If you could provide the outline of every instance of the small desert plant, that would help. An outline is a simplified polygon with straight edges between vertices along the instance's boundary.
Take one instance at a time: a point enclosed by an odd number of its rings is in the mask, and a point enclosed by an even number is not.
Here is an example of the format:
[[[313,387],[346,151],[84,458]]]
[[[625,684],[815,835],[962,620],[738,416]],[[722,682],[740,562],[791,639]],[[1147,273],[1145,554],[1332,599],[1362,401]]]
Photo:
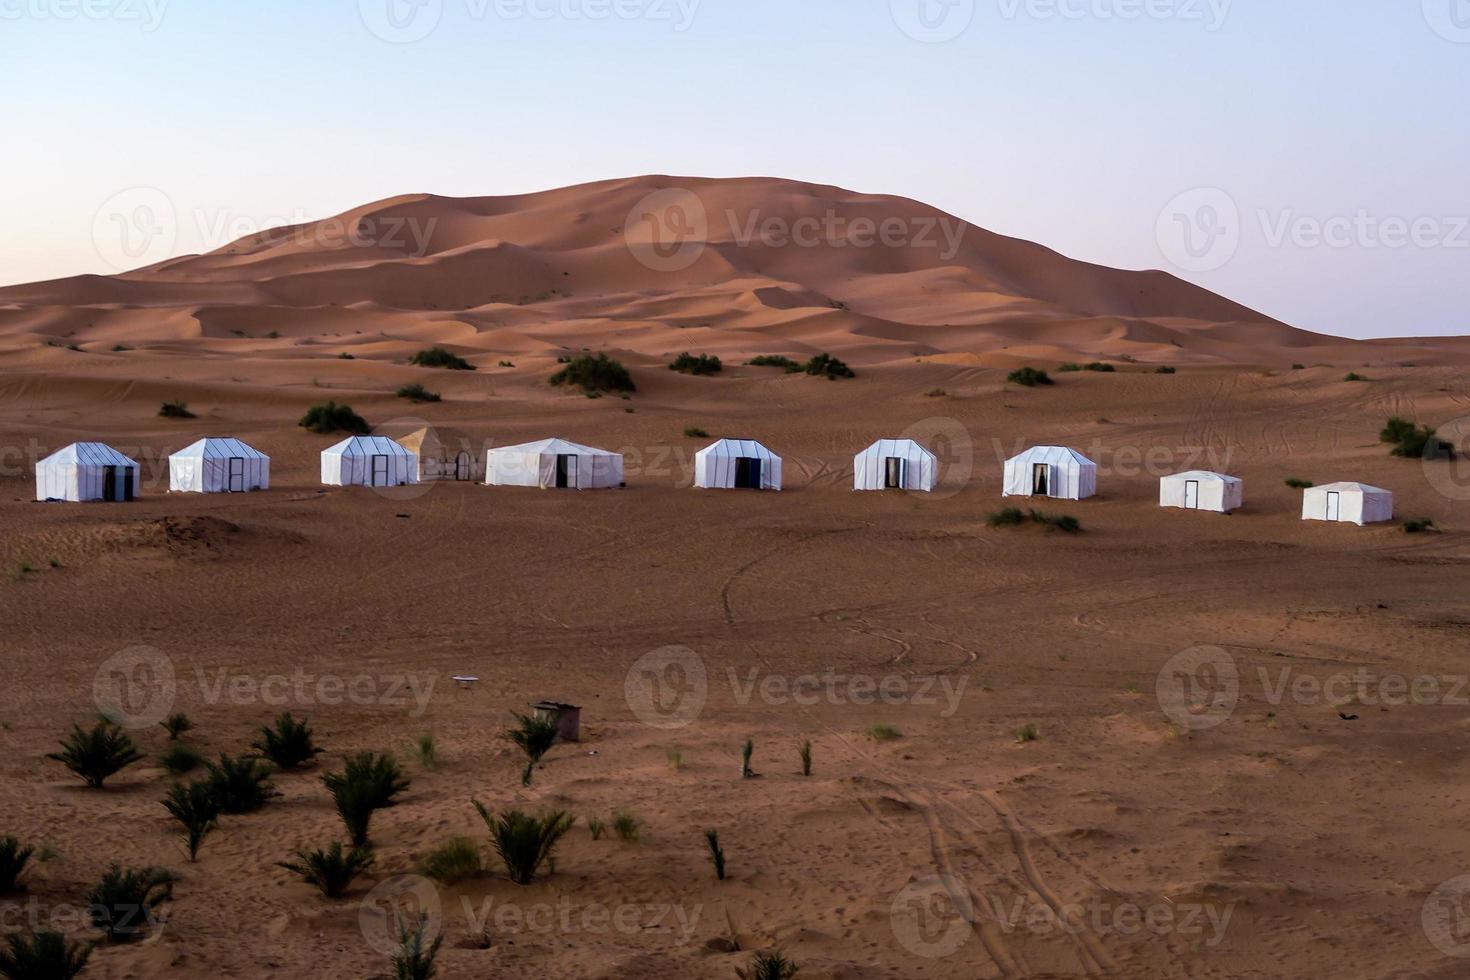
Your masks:
[[[473,803],[489,830],[493,847],[501,859],[511,880],[520,885],[528,885],[544,863],[550,860],[558,841],[573,827],[575,817],[563,811],[554,811],[539,817],[533,816],[516,809],[493,813],[475,799]]]
[[[746,363],[751,366],[778,367],[789,370],[798,370],[802,367],[798,362],[781,355],[758,355]]]
[[[522,778],[522,785],[531,785],[533,768],[554,744],[558,733],[558,721],[552,716],[525,716],[516,714],[517,727],[507,731],[507,737],[521,748],[528,760]]]
[[[803,742],[799,749],[799,755],[801,763],[801,774],[805,777],[810,777],[812,769],[812,742],[808,740]]]
[[[508,360],[500,360],[497,365],[498,367],[505,368],[513,368],[515,367],[514,363]]]
[[[1027,387],[1034,387],[1040,385],[1049,385],[1053,383],[1049,376],[1045,371],[1030,366],[1026,366],[1011,371],[1007,377],[1007,382]]]
[[[74,724],[72,733],[62,740],[62,751],[48,754],[47,758],[61,762],[74,773],[83,779],[87,786],[97,789],[103,788],[105,780],[127,766],[141,760],[144,756],[136,747],[130,737],[111,721],[101,720],[90,730],[86,731]]]
[[[251,745],[281,770],[294,770],[307,764],[324,750],[315,745],[311,728],[305,720],[297,722],[289,711],[276,717],[274,727],[261,726],[257,739]]]
[[[92,926],[104,931],[108,940],[114,942],[126,942],[140,937],[153,924],[156,907],[172,897],[173,874],[164,869],[153,867],[125,870],[115,863],[88,895],[88,910]]]
[[[1058,366],[1057,371],[1060,373],[1074,373],[1081,372],[1083,369],[1081,364],[1074,362],[1067,362]]]
[[[270,780],[271,769],[267,763],[254,755],[232,756],[222,752],[218,762],[207,762],[208,773],[207,782],[221,813],[238,814],[254,812],[278,795]]]
[[[934,398],[943,398],[948,396],[947,390],[941,387],[937,387],[925,393],[925,397]]]
[[[1368,381],[1368,378],[1355,372],[1350,372],[1342,379],[1346,382],[1359,382]]]
[[[614,813],[613,820],[613,829],[619,840],[626,842],[634,842],[639,839],[640,831],[639,821],[634,814],[626,810],[619,810]]]
[[[473,839],[463,836],[456,836],[450,838],[430,851],[420,863],[419,868],[422,874],[447,885],[479,876],[484,870],[484,862],[480,847]]]
[[[398,388],[396,392],[397,397],[404,398],[416,402],[440,402],[442,399],[440,394],[426,389],[422,384],[412,383]]]
[[[684,436],[688,438],[709,438],[709,433],[702,428],[693,426],[684,428]]]
[[[1423,519],[1406,521],[1403,526],[1405,533],[1423,533],[1438,530],[1437,526],[1432,519],[1425,518]]]
[[[22,846],[19,840],[10,836],[0,837],[0,895],[8,894],[17,891],[20,887],[19,878],[35,851],[33,847]]]
[[[91,945],[71,944],[63,933],[42,929],[28,936],[13,934],[6,938],[6,948],[0,949],[0,975],[10,980],[71,980],[82,972],[91,954]]]
[[[683,765],[682,750],[677,748],[672,748],[667,751],[666,757],[670,768],[676,771],[683,770]]]
[[[870,726],[865,733],[868,737],[876,742],[883,742],[895,740],[901,736],[900,732],[896,727],[881,723]]]
[[[605,353],[595,355],[579,355],[566,361],[563,367],[548,380],[554,386],[577,386],[589,393],[608,391],[635,391],[636,387],[627,368],[617,361],[607,357]]]
[[[1315,485],[1313,482],[1297,478],[1287,478],[1284,482],[1289,488],[1298,489],[1304,489],[1311,488]]]
[[[444,938],[441,930],[426,947],[426,936],[430,921],[426,913],[421,914],[416,924],[411,929],[401,916],[397,919],[398,933],[398,946],[392,957],[393,969],[393,980],[431,980],[436,974],[435,962]]]
[[[374,856],[370,850],[359,847],[345,848],[341,842],[335,840],[325,849],[297,849],[294,861],[277,863],[279,867],[297,874],[307,883],[317,887],[326,898],[340,898],[355,879],[374,864]]]
[[[1082,528],[1080,521],[1074,517],[1067,515],[1050,515],[1032,509],[1029,514],[1031,521],[1071,534],[1080,532]]]
[[[170,744],[166,750],[159,756],[159,765],[171,775],[177,776],[193,771],[204,764],[204,758],[198,750],[185,743],[176,742]]]
[[[170,741],[176,741],[184,734],[194,728],[193,724],[186,714],[176,712],[170,714],[158,724],[166,731]]]
[[[475,370],[474,366],[463,358],[441,347],[436,347],[416,352],[410,359],[411,364],[422,367],[470,371]]]
[[[370,427],[365,420],[346,405],[339,405],[332,400],[323,404],[313,405],[301,418],[298,425],[316,434],[330,434],[338,431],[356,435],[370,433]]]
[[[376,787],[366,779],[356,778],[329,785],[329,792],[352,845],[359,847],[370,847],[369,833],[372,817],[378,808]]]
[[[1177,373],[1177,369],[1171,366],[1160,366],[1155,369],[1154,373],[1162,375],[1172,375]]]
[[[752,778],[754,773],[751,767],[751,761],[753,753],[753,740],[748,738],[742,746],[741,755],[741,778]]]
[[[992,528],[1011,527],[1018,526],[1024,523],[1026,519],[1025,515],[1019,508],[1009,507],[992,513],[986,520],[986,525]]]
[[[366,751],[344,758],[344,772],[324,774],[323,781],[330,791],[340,785],[351,783],[361,783],[369,789],[369,797],[375,808],[386,808],[394,805],[399,794],[407,790],[411,784],[392,755],[386,753],[380,754]]]
[[[824,377],[830,380],[855,377],[855,372],[845,363],[829,354],[824,352],[817,355],[810,359],[802,368],[806,374],[813,376]]]
[[[1035,741],[1039,738],[1039,733],[1035,725],[1029,723],[1013,731],[1013,736],[1018,744],[1022,744]]]
[[[792,980],[800,970],[798,964],[782,955],[778,950],[770,953],[758,952],[754,954],[748,969],[737,968],[736,973],[739,980]]]
[[[708,376],[718,373],[722,370],[722,362],[718,356],[702,354],[696,356],[684,351],[676,357],[669,365],[670,370],[688,374]]]
[[[1436,430],[1426,425],[1418,425],[1396,416],[1389,418],[1380,434],[1380,442],[1392,444],[1391,455],[1407,458],[1424,458],[1429,459],[1454,458],[1454,444],[1436,438]]]
[[[601,840],[605,834],[606,829],[606,825],[602,818],[597,816],[587,816],[586,821],[591,836],[594,841]]]
[[[191,419],[197,416],[188,409],[186,403],[178,400],[163,402],[157,415],[162,418],[179,419]]]
[[[1303,370],[1305,369],[1305,365],[1301,363],[1293,363],[1291,366],[1291,370],[1296,371]]]
[[[205,837],[215,829],[220,811],[219,803],[211,786],[205,781],[193,781],[186,784],[177,784],[172,787],[162,803],[165,809],[183,828],[189,861],[194,862]]]
[[[1114,365],[1104,362],[1094,361],[1082,366],[1082,370],[1103,373],[1113,373],[1117,370]]]
[[[356,359],[354,355],[347,352],[343,352],[338,354],[338,359],[347,360],[352,360]]]
[[[436,740],[434,734],[425,732],[417,736],[413,744],[413,751],[420,764],[424,769],[431,770],[436,768],[438,761]]]
[[[704,833],[711,860],[715,869],[717,879],[723,881],[726,877],[726,863],[725,854],[719,840],[718,830],[708,828]]]

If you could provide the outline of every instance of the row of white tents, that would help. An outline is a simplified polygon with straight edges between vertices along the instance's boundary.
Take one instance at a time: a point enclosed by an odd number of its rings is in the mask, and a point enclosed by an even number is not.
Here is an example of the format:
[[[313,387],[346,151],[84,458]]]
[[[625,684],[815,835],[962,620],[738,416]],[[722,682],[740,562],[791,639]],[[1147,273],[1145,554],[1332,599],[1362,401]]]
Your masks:
[[[396,487],[436,479],[468,479],[473,467],[466,451],[427,459],[420,454],[429,447],[423,430],[399,440],[377,435],[352,436],[321,452],[321,483],[334,486]],[[484,471],[485,485],[575,489],[613,488],[623,485],[623,458],[620,454],[555,438],[488,450]],[[75,443],[36,464],[37,501],[128,501],[138,496],[139,468],[134,460],[101,443]],[[245,492],[269,488],[269,457],[236,439],[211,437],[199,440],[169,457],[171,490],[181,492]],[[1071,448],[1038,445],[1006,461],[1003,496],[1081,500],[1097,494],[1097,464]],[[695,454],[695,488],[781,490],[782,459],[754,439],[721,439]],[[910,439],[880,439],[854,458],[854,491],[900,490],[929,492],[937,486],[938,464],[934,454]],[[1359,483],[1336,483],[1304,490],[1302,519],[1365,524],[1393,519],[1393,495],[1389,491]],[[1227,513],[1244,505],[1243,480],[1211,471],[1188,471],[1161,478],[1159,506]]]

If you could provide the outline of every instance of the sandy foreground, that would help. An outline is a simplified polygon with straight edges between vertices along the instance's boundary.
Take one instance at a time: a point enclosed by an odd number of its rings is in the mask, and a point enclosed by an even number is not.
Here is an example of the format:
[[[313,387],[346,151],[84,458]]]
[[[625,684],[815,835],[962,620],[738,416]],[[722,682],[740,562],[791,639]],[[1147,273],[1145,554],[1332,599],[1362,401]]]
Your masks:
[[[1390,414],[1427,422],[1470,450],[1463,341],[1350,342],[1308,335],[1158,274],[1083,273],[988,238],[952,266],[856,255],[712,252],[664,291],[625,282],[602,240],[648,183],[506,204],[445,205],[433,254],[367,272],[289,244],[184,260],[179,269],[0,290],[0,618],[8,680],[0,689],[0,831],[47,849],[24,894],[0,899],[1,926],[58,925],[79,936],[85,894],[111,862],[170,867],[180,878],[163,924],[146,942],[98,948],[84,978],[384,976],[388,911],[426,907],[446,932],[441,977],[733,977],[752,950],[782,948],[808,977],[1461,977],[1470,971],[1464,745],[1470,723],[1470,464],[1392,459],[1377,434]],[[335,440],[295,426],[306,407],[333,398],[394,434],[427,422],[475,449],[558,436],[625,453],[627,489],[578,494],[443,483],[396,491],[320,488],[317,453]],[[191,865],[163,808],[165,734],[150,720],[168,707],[191,715],[201,750],[239,752],[282,710],[308,717],[327,751],[316,770],[275,778],[281,797],[256,814],[227,818]],[[319,774],[359,749],[394,751],[414,780],[402,802],[374,818],[377,865],[342,901],[327,901],[274,863],[342,836]],[[520,888],[499,872],[441,889],[413,876],[421,856],[453,834],[488,840],[470,799],[498,808],[567,809],[579,817],[548,875]],[[1100,497],[1040,509],[1081,519],[1082,534],[990,528],[1005,458],[1037,442],[1070,445],[1100,463]],[[106,441],[143,462],[144,495],[131,505],[33,503],[32,462],[75,439]],[[99,691],[120,690],[148,759],[93,792],[45,757],[69,725],[96,717]],[[207,434],[237,436],[272,456],[272,489],[252,496],[167,495],[167,454]],[[767,494],[691,490],[691,428],[758,439],[785,458],[785,491]],[[1288,478],[1361,481],[1394,490],[1399,518],[1433,518],[1441,533],[1303,523]],[[851,458],[874,439],[904,435],[932,446],[944,464],[940,493],[853,494]],[[583,741],[554,748],[527,789],[505,727],[543,697],[583,706]],[[1157,477],[1193,467],[1243,476],[1248,505],[1230,517],[1158,509]],[[559,354],[607,347],[634,370],[636,395],[590,399],[546,385]],[[518,257],[517,276],[568,271],[544,258],[559,247],[589,285],[563,295],[490,301],[483,272]],[[741,365],[750,354],[826,350],[850,359],[860,377],[835,383]],[[411,368],[408,354],[442,342],[474,360],[475,373]],[[665,371],[668,352],[721,352],[728,368],[712,379]],[[639,840],[592,839],[585,822],[624,809],[638,817]],[[1007,386],[1008,367],[1029,361],[1053,369],[1054,387]],[[452,316],[420,301],[424,285],[463,284]],[[704,829],[718,828],[731,873],[717,882],[705,850]],[[1118,373],[1055,373],[1058,359],[1111,359]],[[414,380],[444,394],[443,403],[413,406],[392,392]],[[416,762],[411,743],[429,732],[439,745],[435,769]],[[198,419],[159,419],[163,400],[184,399]],[[739,778],[739,747],[749,737],[759,778]],[[798,746],[811,741],[814,773],[799,775]]]

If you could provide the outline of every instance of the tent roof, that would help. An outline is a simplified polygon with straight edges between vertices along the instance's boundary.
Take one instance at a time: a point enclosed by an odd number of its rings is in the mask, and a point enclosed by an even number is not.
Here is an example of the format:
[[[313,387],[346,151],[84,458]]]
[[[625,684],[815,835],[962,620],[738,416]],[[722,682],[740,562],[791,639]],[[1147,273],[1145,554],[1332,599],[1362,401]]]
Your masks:
[[[696,456],[714,455],[724,457],[748,457],[766,459],[777,459],[776,455],[756,440],[724,438],[699,451]]]
[[[365,456],[378,455],[405,456],[416,455],[394,440],[384,436],[369,435],[365,436],[352,436],[324,450],[322,454],[341,455],[361,455]]]
[[[1375,495],[1391,495],[1391,491],[1355,482],[1339,482],[1335,483],[1308,488],[1306,492],[1358,492]]]
[[[1238,483],[1242,482],[1239,478],[1211,471],[1192,470],[1165,476],[1163,480],[1202,481],[1207,481],[1227,483]]]
[[[205,437],[173,454],[174,457],[223,459],[238,457],[262,459],[270,458],[242,442],[230,437]]]
[[[619,454],[604,450],[575,443],[557,438],[550,438],[533,442],[510,446],[491,448],[490,454],[501,452],[523,454],[527,453],[569,455],[581,455],[614,456]]]
[[[904,454],[917,450],[920,454],[932,458],[934,454],[912,439],[879,439],[857,455],[869,455],[886,456],[896,454]]]
[[[1012,458],[1009,462],[1026,463],[1043,463],[1052,464],[1072,462],[1084,466],[1095,466],[1095,463],[1076,451],[1066,447],[1052,446],[1035,446]]]
[[[40,463],[73,464],[101,466],[125,466],[138,467],[137,462],[105,444],[92,442],[80,442],[71,444],[43,459]]]

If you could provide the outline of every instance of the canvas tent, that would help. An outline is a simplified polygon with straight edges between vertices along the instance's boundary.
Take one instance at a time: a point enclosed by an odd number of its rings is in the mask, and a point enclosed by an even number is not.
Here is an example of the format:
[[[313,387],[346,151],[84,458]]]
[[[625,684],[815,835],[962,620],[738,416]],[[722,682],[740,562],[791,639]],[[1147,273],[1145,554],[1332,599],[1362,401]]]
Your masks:
[[[695,487],[702,488],[781,490],[782,460],[757,441],[745,439],[722,439],[697,453],[695,457]]]
[[[623,456],[619,454],[581,445],[560,439],[550,438],[541,441],[489,450],[486,459],[486,485],[571,489],[617,488],[623,481]]]
[[[1005,462],[1003,496],[1037,496],[1076,500],[1094,496],[1097,485],[1097,468],[1095,463],[1070,448],[1051,446],[1037,446]]]
[[[1209,471],[1188,471],[1160,478],[1160,506],[1226,513],[1243,506],[1243,481],[1238,478]]]
[[[418,483],[418,464],[416,455],[392,439],[382,436],[352,436],[321,452],[321,481],[324,485],[386,487]]]
[[[911,439],[880,439],[854,457],[854,490],[860,491],[902,489],[928,492],[935,488],[937,477],[937,460],[935,455]]]
[[[72,444],[38,462],[36,466],[36,500],[41,501],[133,501],[138,494],[140,470],[137,462],[102,443],[83,442]]]
[[[420,482],[439,480],[468,481],[475,479],[477,475],[476,460],[466,439],[457,440],[432,427],[423,427],[395,440],[416,455],[418,460],[418,478]]]
[[[1340,482],[1306,489],[1303,495],[1302,519],[1352,523],[1360,525],[1393,520],[1393,494],[1389,491],[1355,482]]]
[[[270,458],[235,438],[206,437],[169,456],[171,490],[175,492],[243,492],[268,489]]]

